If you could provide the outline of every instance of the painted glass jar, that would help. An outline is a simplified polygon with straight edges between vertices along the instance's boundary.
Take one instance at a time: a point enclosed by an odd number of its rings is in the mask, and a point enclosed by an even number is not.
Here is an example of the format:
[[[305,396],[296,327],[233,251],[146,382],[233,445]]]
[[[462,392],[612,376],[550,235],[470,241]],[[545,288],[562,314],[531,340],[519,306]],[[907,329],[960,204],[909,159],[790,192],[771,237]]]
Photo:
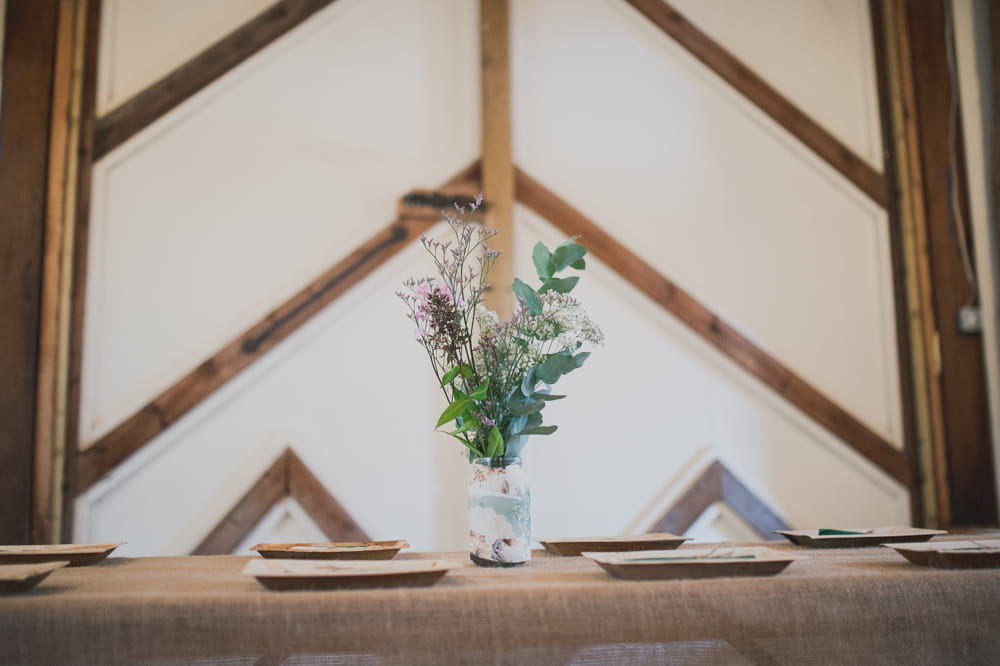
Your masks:
[[[470,559],[479,566],[506,567],[526,564],[530,559],[530,491],[527,478],[519,458],[477,458],[472,461],[472,472],[468,492]]]

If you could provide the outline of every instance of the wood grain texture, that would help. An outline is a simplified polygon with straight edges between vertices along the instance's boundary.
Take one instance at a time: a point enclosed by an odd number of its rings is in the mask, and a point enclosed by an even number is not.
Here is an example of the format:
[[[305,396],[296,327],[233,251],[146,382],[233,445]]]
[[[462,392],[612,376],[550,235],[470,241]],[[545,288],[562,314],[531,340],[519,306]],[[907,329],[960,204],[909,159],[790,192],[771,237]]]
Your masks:
[[[79,454],[76,470],[76,491],[81,493],[159,434],[163,432],[202,401],[300,327],[431,227],[438,220],[427,218],[411,218],[404,215],[392,222],[259,322],[239,336]],[[470,189],[469,180],[478,174],[478,164],[472,164],[447,182],[442,189],[449,191],[459,188]]]
[[[760,77],[729,52],[694,25],[664,0],[626,0],[629,4],[731,86],[878,204],[885,207],[888,195],[884,176]]]
[[[714,460],[664,515],[650,528],[649,532],[664,532],[683,535],[706,510],[718,501],[725,504],[765,540],[774,540],[773,531],[789,529],[786,523],[750,490],[720,461]]]
[[[273,463],[193,551],[193,555],[224,554],[232,553],[239,544],[276,504],[286,497],[290,497],[298,503],[323,532],[330,541],[368,541],[369,537],[357,524],[294,452],[291,448],[286,448]]]
[[[936,512],[927,509],[934,506],[933,483],[928,484],[920,471],[920,442],[932,440],[931,412],[925,387],[927,381],[926,348],[920,322],[920,295],[910,288],[919,282],[912,279],[911,262],[916,255],[912,246],[913,191],[908,184],[908,162],[903,103],[900,74],[900,54],[905,36],[897,29],[892,0],[869,0],[869,15],[871,20],[881,127],[885,150],[885,170],[891,193],[887,206],[888,228],[896,335],[896,349],[899,377],[903,449],[910,461],[911,475],[910,499],[911,523],[919,527],[935,522]]]
[[[911,480],[911,470],[908,458],[884,439],[747,338],[578,211],[522,171],[516,170],[517,199],[568,235],[578,235],[594,255],[744,370],[748,372],[841,440],[895,480],[909,488]]]
[[[60,520],[61,541],[69,543],[73,542],[73,513],[76,497],[76,457],[80,440],[80,389],[83,370],[83,321],[87,287],[87,257],[89,248],[91,180],[93,160],[95,111],[97,103],[97,73],[99,40],[101,28],[101,0],[88,0],[83,37],[85,48],[80,77],[80,99],[77,150],[77,168],[74,198],[72,253],[69,299],[68,359],[66,365],[66,401],[65,444],[63,448],[62,499],[62,512]]]
[[[192,96],[284,35],[336,0],[278,0],[275,4],[99,119],[96,130],[93,160],[100,159]]]
[[[288,460],[291,453],[290,449],[286,449],[282,453],[193,551],[192,555],[228,554],[233,552],[240,542],[267,513],[270,509],[287,495]]]
[[[940,359],[941,407],[944,419],[944,450],[939,453],[947,475],[947,519],[941,523],[946,526],[996,524],[998,515],[981,335],[960,333],[955,322],[960,308],[976,300],[975,288],[967,281],[959,243],[961,235],[968,239],[970,264],[974,258],[966,182],[960,116],[957,111],[952,118],[949,106],[953,88],[947,62],[947,44],[942,26],[949,10],[944,0],[920,0],[905,3],[906,28],[910,41],[917,138],[923,185],[923,205],[931,278],[929,286],[934,305],[934,326]],[[949,161],[949,134],[955,131],[954,164]]]
[[[299,504],[331,541],[368,541],[369,537],[359,526],[335,498],[293,451],[289,450],[287,463],[288,483],[287,494],[296,500]]]
[[[69,352],[71,337],[73,260],[76,235],[76,217],[77,181],[80,168],[80,131],[84,83],[88,68],[96,59],[96,44],[88,41],[88,21],[93,19],[96,0],[62,0],[59,7],[50,125],[43,282],[39,327],[32,532],[34,543],[60,543],[63,531],[65,475],[66,470]],[[89,160],[81,168],[90,169]]]
[[[6,7],[4,56],[0,62],[4,87],[0,115],[0,210],[3,222],[0,237],[0,405],[0,515],[0,543],[31,543],[32,493],[36,398],[36,362],[39,346],[39,319],[41,304],[47,176],[47,155],[57,21],[57,1],[7,0]]]
[[[513,225],[514,183],[511,130],[509,33],[510,9],[508,0],[480,0],[481,69],[482,183],[484,197],[488,205],[485,212],[485,225],[497,229],[498,234],[489,244],[502,253],[490,273],[490,283],[494,286],[486,293],[484,304],[504,319],[510,318],[514,305],[513,294],[510,288],[514,278],[514,229]]]

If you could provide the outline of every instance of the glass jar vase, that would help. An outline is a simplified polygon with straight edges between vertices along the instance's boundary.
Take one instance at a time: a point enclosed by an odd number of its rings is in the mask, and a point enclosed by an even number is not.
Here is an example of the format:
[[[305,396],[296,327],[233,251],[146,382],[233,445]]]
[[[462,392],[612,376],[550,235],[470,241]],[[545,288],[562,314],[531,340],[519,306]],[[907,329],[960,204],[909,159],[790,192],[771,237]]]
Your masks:
[[[470,559],[479,566],[494,567],[507,567],[525,565],[530,559],[530,490],[520,457],[504,458],[477,458],[472,461],[472,472],[468,489],[468,502],[470,549]]]

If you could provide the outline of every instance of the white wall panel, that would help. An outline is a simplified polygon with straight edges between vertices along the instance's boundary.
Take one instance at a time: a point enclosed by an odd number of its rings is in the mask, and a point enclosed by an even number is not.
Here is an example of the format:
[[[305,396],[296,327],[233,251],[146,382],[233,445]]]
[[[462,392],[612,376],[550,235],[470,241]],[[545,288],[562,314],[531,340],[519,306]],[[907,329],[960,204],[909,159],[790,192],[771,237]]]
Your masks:
[[[102,435],[363,242],[395,216],[395,200],[412,187],[435,187],[478,156],[476,36],[469,31],[475,7],[446,0],[419,3],[342,0],[223,80],[215,83],[95,166],[85,340],[82,425],[84,445]]]
[[[895,444],[900,441],[899,400],[889,256],[885,213],[623,3],[598,1],[566,3],[555,0],[546,3],[514,2],[513,54],[515,158],[521,166],[771,353]]]
[[[417,549],[434,547],[437,521],[464,520],[466,469],[447,436],[432,433],[434,417],[442,407],[424,353],[414,340],[404,306],[394,294],[406,276],[425,272],[423,249],[414,244],[275,348],[267,357],[248,369],[81,497],[77,538],[127,540],[124,554],[187,553],[199,543],[288,445],[372,538],[382,539],[406,538]],[[452,485],[460,495],[451,517],[438,515],[437,492]],[[440,478],[455,469],[458,478]],[[456,537],[460,548],[466,527]]]
[[[689,20],[767,81],[772,86],[877,169],[882,169],[881,135],[868,0],[669,0]]]
[[[559,382],[558,391],[569,396],[545,408],[546,421],[560,426],[553,436],[532,438],[525,453],[532,479],[534,531],[539,537],[626,533],[646,530],[687,488],[690,482],[714,459],[720,459],[765,503],[792,525],[843,524],[905,524],[909,519],[907,492],[846,446],[745,373],[601,263],[589,257],[587,273],[574,293],[606,332],[607,344],[593,354],[584,367]],[[531,212],[518,207],[519,276],[533,276],[529,250],[538,237],[552,246],[563,238]],[[715,535],[728,539],[725,530]]]
[[[159,0],[102,0],[97,102],[97,115],[103,115],[167,74],[271,5],[275,0],[174,0],[170,3]]]

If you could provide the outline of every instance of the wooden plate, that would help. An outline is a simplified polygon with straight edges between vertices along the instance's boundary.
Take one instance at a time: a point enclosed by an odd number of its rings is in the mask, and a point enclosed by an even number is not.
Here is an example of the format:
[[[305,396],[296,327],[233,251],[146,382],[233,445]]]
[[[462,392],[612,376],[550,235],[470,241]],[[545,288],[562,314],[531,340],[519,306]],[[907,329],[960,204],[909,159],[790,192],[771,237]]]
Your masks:
[[[408,548],[410,544],[404,540],[388,541],[309,543],[267,543],[254,545],[251,549],[257,551],[262,557],[272,559],[298,559],[321,560],[341,559],[358,560],[390,560],[403,548]]]
[[[916,564],[936,568],[960,569],[977,568],[1000,568],[1000,539],[975,539],[977,540],[925,543],[907,543],[889,544],[885,546],[895,550],[908,560]]]
[[[52,562],[31,564],[14,564],[0,565],[0,594],[11,594],[24,591],[35,586],[48,576],[51,572],[68,565],[67,561]]]
[[[707,548],[659,551],[651,551],[616,553],[598,553],[584,552],[584,556],[593,560],[612,576],[627,580],[665,580],[741,576],[765,576],[778,574],[799,557],[764,547],[742,547],[726,549],[722,556],[717,556],[718,548]]]
[[[943,530],[936,530],[908,527],[879,527],[875,528],[859,528],[792,530],[774,530],[796,545],[818,548],[844,548],[878,546],[886,543],[927,541],[937,535],[948,534]],[[829,534],[820,534],[821,531],[829,531]]]
[[[24,564],[61,561],[68,562],[68,566],[79,566],[92,564],[104,559],[116,548],[124,542],[117,543],[91,544],[19,545],[0,545],[0,564]]]
[[[416,560],[389,562],[359,561],[346,562],[252,559],[243,570],[243,574],[253,576],[266,588],[272,590],[316,590],[361,589],[385,587],[416,587],[434,585],[451,569],[462,565],[454,562],[427,560]]]
[[[559,555],[568,556],[578,556],[585,552],[623,552],[645,550],[667,550],[676,548],[691,538],[665,533],[651,533],[650,534],[610,537],[582,537],[538,540],[548,552]]]

